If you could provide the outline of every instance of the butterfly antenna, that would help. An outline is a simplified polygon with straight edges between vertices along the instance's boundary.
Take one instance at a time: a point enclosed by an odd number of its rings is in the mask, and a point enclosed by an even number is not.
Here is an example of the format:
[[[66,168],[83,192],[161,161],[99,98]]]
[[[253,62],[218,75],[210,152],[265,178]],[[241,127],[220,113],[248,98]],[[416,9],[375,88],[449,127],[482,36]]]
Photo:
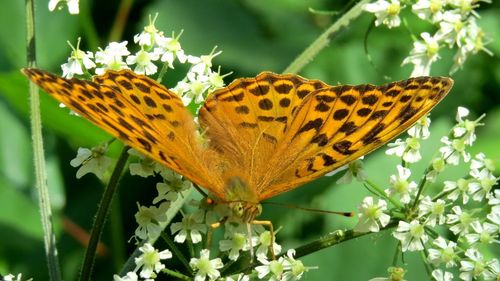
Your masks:
[[[297,205],[288,204],[275,202],[261,202],[261,204],[273,205],[280,206],[292,209],[297,209],[305,211],[317,213],[332,214],[338,215],[346,217],[352,217],[354,216],[354,212],[346,212],[334,211],[326,210],[311,208],[302,207]]]

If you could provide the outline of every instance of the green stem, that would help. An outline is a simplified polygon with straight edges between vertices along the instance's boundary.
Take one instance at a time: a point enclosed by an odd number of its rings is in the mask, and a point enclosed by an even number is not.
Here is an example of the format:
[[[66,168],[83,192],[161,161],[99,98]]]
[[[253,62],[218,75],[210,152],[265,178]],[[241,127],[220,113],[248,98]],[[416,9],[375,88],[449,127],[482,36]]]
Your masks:
[[[370,232],[361,233],[359,232],[355,232],[352,230],[345,230],[347,231],[338,230],[316,240],[312,242],[299,247],[295,249],[295,253],[294,258],[298,259],[299,258],[311,254],[320,250],[334,246],[350,240],[354,239],[370,234]],[[249,265],[234,272],[229,272],[224,276],[228,276],[244,272],[249,272],[261,263],[254,261]],[[397,226],[397,221],[390,223],[380,230],[382,231],[390,229]],[[286,255],[286,253],[282,253],[275,258],[281,257]]]
[[[47,182],[46,181],[46,170],[43,145],[41,117],[39,92],[34,82],[29,82],[30,102],[30,117],[33,153],[35,176],[35,184],[38,196],[38,201],[44,236],[43,236],[49,276],[50,280],[62,280],[59,262],[57,254],[56,239],[53,229],[52,218],[52,214]],[[27,59],[28,67],[36,67],[36,54],[34,12],[34,0],[28,0],[25,2],[26,20],[26,33]]]
[[[403,206],[393,198],[389,196],[387,196],[383,190],[379,188],[376,184],[371,181],[367,179],[366,178],[365,183],[368,185],[378,193],[378,195],[391,202],[396,208],[401,209],[403,208]]]
[[[432,162],[428,168],[427,168],[423,174],[423,178],[422,179],[419,183],[417,190],[417,193],[414,200],[412,207],[412,209],[416,208],[419,201],[420,196],[422,193],[425,187],[425,185],[427,182],[427,176],[426,176],[430,171],[432,168]]]
[[[112,204],[110,216],[110,231],[112,239],[111,240],[111,244],[113,256],[113,261],[115,272],[119,271],[126,259],[126,255],[125,248],[126,243],[123,230],[124,229],[123,222],[120,212],[121,208],[119,197],[117,197]]]
[[[161,271],[169,275],[177,278],[177,279],[189,281],[192,280],[191,278],[178,272],[165,268]]]
[[[128,151],[129,147],[125,146],[122,150],[106,188],[99,204],[95,219],[90,235],[89,243],[85,253],[85,255],[80,274],[79,281],[86,281],[90,280],[95,258],[97,246],[104,228],[106,218],[109,212],[113,198],[117,191],[118,183],[127,161],[128,157]]]
[[[170,249],[171,249],[174,254],[180,261],[188,271],[191,275],[193,273],[188,261],[186,259],[182,254],[179,249],[175,244],[170,238],[169,236],[162,232],[161,235],[161,236],[163,239],[167,244],[169,248]]]
[[[194,246],[191,239],[191,235],[189,231],[188,230],[187,235],[188,235],[186,240],[188,247],[190,256],[193,257],[195,256],[194,250]]]
[[[120,3],[113,25],[110,32],[109,39],[110,42],[115,41],[121,40],[126,23],[132,7],[133,1],[134,0],[121,0]]]
[[[424,248],[423,251],[419,251],[423,262],[424,263],[424,267],[428,275],[431,276],[432,271],[433,269],[431,265],[427,262],[428,251],[424,244]]]
[[[222,274],[232,266],[236,261],[231,260],[227,260],[229,261],[225,262],[223,268],[222,267],[220,271]]]
[[[396,267],[397,265],[398,258],[401,252],[400,249],[400,243],[398,243],[395,249],[395,250],[392,262],[392,266]]]
[[[347,26],[351,20],[355,19],[362,13],[364,5],[370,1],[368,0],[362,0],[355,5],[348,11],[344,14],[336,21],[309,46],[282,72],[285,73],[297,73],[308,63],[324,48],[328,45],[334,33],[340,30],[343,26]]]

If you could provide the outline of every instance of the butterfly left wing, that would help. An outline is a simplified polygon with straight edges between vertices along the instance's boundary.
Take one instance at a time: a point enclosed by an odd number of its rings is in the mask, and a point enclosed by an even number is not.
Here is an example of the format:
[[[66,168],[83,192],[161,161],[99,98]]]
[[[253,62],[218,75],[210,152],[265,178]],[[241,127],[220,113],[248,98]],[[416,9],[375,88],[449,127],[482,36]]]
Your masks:
[[[201,148],[196,135],[196,127],[192,116],[183,104],[180,98],[157,82],[145,76],[136,74],[129,70],[109,71],[103,75],[95,76],[93,81],[75,79],[66,79],[38,69],[23,69],[23,73],[31,80],[56,99],[123,142],[152,159],[185,176],[197,184],[206,188],[211,189],[217,194],[224,194],[221,189],[224,184],[212,181],[208,170],[201,159],[205,157],[211,158],[214,154],[206,155],[207,151]]]

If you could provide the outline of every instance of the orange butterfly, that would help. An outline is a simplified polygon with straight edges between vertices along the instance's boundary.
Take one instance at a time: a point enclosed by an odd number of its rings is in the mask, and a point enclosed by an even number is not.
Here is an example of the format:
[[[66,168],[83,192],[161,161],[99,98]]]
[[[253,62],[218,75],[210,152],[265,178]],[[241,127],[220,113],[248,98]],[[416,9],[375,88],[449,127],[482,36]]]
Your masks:
[[[127,70],[109,71],[103,75],[94,77],[93,81],[63,78],[47,72],[35,69],[24,69],[23,73],[31,80],[58,100],[123,142],[178,173],[212,193],[218,201],[227,203],[241,218],[243,222],[251,222],[261,211],[261,201],[297,187],[351,162],[383,145],[407,129],[437,104],[451,89],[453,82],[449,77],[419,77],[378,86],[368,84],[353,86],[343,85],[331,86],[317,80],[308,80],[296,75],[282,75],[264,72],[253,78],[236,79],[229,86],[215,91],[209,95],[199,113],[199,125],[177,95],[152,79]]]

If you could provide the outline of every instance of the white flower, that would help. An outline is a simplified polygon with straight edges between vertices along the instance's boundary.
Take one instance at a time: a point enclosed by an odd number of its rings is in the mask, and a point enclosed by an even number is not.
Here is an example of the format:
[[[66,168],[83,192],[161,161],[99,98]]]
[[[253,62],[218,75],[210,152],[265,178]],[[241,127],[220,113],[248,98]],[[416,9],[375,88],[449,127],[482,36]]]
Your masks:
[[[486,158],[485,154],[484,153],[480,153],[476,155],[475,155],[474,159],[471,160],[470,170],[479,170],[485,167],[488,171],[493,172],[495,171],[495,165],[492,159]]]
[[[76,174],[76,178],[80,178],[86,174],[91,173],[95,174],[98,178],[102,180],[105,172],[111,166],[113,162],[111,158],[104,155],[107,150],[107,145],[105,144],[92,149],[92,150],[85,148],[79,148],[76,157],[70,161],[70,166],[75,167],[81,166],[78,170]]]
[[[456,139],[450,140],[447,136],[441,137],[441,141],[444,145],[439,150],[441,156],[445,159],[446,163],[453,165],[458,165],[461,157],[463,158],[464,162],[468,162],[471,157],[469,153],[465,151],[466,147],[466,142],[462,139]]]
[[[159,273],[166,266],[160,262],[162,260],[172,258],[172,253],[168,250],[164,250],[160,252],[156,249],[149,243],[145,243],[144,245],[139,248],[139,251],[143,253],[139,257],[135,258],[136,270],[142,267],[140,274],[141,278],[156,278],[156,273]]]
[[[487,219],[493,223],[498,227],[500,228],[500,205],[497,204],[491,208],[491,212],[487,215]],[[500,193],[499,191],[498,193]]]
[[[388,271],[389,275],[388,277],[378,277],[370,279],[369,281],[406,281],[404,278],[405,273],[406,275],[406,270],[400,267],[390,267],[386,270]]]
[[[470,174],[474,179],[469,183],[470,192],[474,201],[483,201],[484,197],[488,195],[499,179],[494,176],[488,169],[484,168],[480,171],[476,170],[471,170]]]
[[[191,182],[187,180],[182,178],[182,176],[168,169],[168,172],[164,173],[164,182],[157,183],[156,187],[158,194],[153,200],[153,205],[163,200],[169,201],[173,201],[177,200],[179,194],[185,190],[191,187]]]
[[[230,260],[236,261],[238,259],[240,251],[246,251],[250,249],[250,245],[249,238],[246,233],[239,232],[237,228],[230,227],[226,227],[225,238],[229,238],[219,241],[219,247],[220,251],[229,252],[228,256]],[[252,245],[255,245],[256,241],[255,238],[255,242],[253,241]]]
[[[255,267],[255,271],[256,271],[259,279],[263,279],[265,276],[266,278],[265,280],[271,281],[275,281],[282,280],[282,276],[285,269],[283,264],[286,260],[282,257],[281,256],[278,260],[274,260],[268,261],[268,260],[264,258],[258,258],[259,262],[263,265]],[[270,274],[272,276],[267,276]]]
[[[212,66],[212,60],[217,56],[223,52],[221,51],[215,52],[216,48],[215,47],[209,55],[203,55],[199,57],[189,56],[187,61],[193,65],[189,71],[200,75],[205,75],[209,73],[210,69]]]
[[[292,280],[292,281],[301,279],[303,275],[303,273],[308,271],[312,267],[305,267],[301,261],[294,258],[295,253],[295,249],[290,249],[287,251],[287,255],[285,258],[284,266],[286,270],[282,277],[282,280]]]
[[[462,107],[458,107],[457,112],[456,119],[457,123],[453,129],[453,136],[456,138],[463,138],[465,145],[472,145],[475,140],[476,140],[475,129],[481,123],[478,123],[481,117],[477,120],[473,121],[466,119],[464,121],[464,117],[468,116],[469,112],[468,108]]]
[[[447,224],[454,224],[450,229],[455,235],[459,235],[457,234],[463,235],[469,233],[469,229],[471,224],[475,219],[467,212],[462,211],[462,209],[458,206],[454,206],[452,209],[453,214],[447,214]]]
[[[446,202],[441,199],[437,199],[436,201],[432,201],[432,200],[429,196],[425,196],[420,202],[419,207],[419,216],[420,218],[425,216],[425,224],[431,226],[435,226],[436,224],[441,225],[445,223],[446,219],[444,214],[445,210]]]
[[[498,235],[499,227],[493,224],[486,222],[482,224],[478,221],[474,221],[470,224],[472,228],[475,233],[471,233],[464,235],[469,244],[473,244],[479,241],[480,243],[485,244],[489,244],[494,242],[499,244],[500,242],[494,238]]]
[[[358,215],[358,224],[354,227],[354,231],[359,232],[378,232],[380,229],[380,227],[384,227],[388,224],[390,220],[390,216],[384,213],[387,209],[387,204],[385,200],[379,199],[377,203],[375,203],[373,197],[368,196],[364,198],[362,202],[358,207],[359,212]]]
[[[277,260],[269,261],[263,257],[258,259],[262,265],[255,268],[259,279],[266,277],[265,280],[274,281],[282,280],[285,281],[291,280],[292,281],[301,279],[303,273],[309,271],[307,270],[315,268],[313,267],[308,267],[304,266],[302,262],[294,258],[295,253],[295,249],[288,249],[286,257],[281,257]]]
[[[443,271],[440,269],[436,269],[432,271],[432,274],[431,274],[435,281],[452,281],[453,279],[453,274],[449,272],[445,271]]]
[[[133,272],[128,272],[125,276],[121,277],[120,276],[116,274],[113,276],[113,280],[116,281],[138,281],[138,276],[135,272],[131,271]]]
[[[447,10],[442,14],[442,19],[439,23],[440,28],[436,33],[439,38],[446,43],[451,47],[455,44],[457,44],[462,41],[462,38],[466,36],[465,24],[462,19],[462,16],[455,10]]]
[[[454,57],[454,64],[451,69],[449,73],[453,73],[462,68],[469,55],[473,54],[477,54],[479,51],[483,51],[492,57],[493,53],[485,47],[491,40],[485,38],[485,34],[483,30],[478,26],[474,18],[470,17],[463,25],[462,32],[463,36],[457,38],[458,42],[456,42],[458,46],[458,50]]]
[[[201,233],[205,233],[207,229],[206,225],[202,223],[203,221],[203,213],[196,213],[192,214],[184,215],[182,222],[171,223],[171,230],[172,234],[179,233],[174,237],[174,241],[178,243],[183,243],[188,237],[194,244],[198,243],[202,241],[202,237]]]
[[[465,204],[469,201],[469,186],[470,180],[462,178],[461,178],[456,181],[457,182],[451,181],[444,181],[444,187],[443,191],[448,192],[452,192],[448,194],[447,198],[453,201],[456,201],[461,195],[462,199],[462,203]]]
[[[431,119],[426,115],[422,117],[407,131],[408,135],[412,136],[413,137],[424,140],[429,138],[430,134],[429,128],[431,123]]]
[[[163,36],[162,32],[158,31],[155,26],[155,22],[157,18],[158,14],[157,13],[153,19],[152,19],[150,14],[149,17],[149,23],[148,25],[144,27],[143,31],[141,33],[134,36],[134,42],[141,46],[147,47],[149,49],[148,50],[158,42]]]
[[[456,261],[458,258],[457,254],[455,253],[457,245],[455,242],[451,241],[448,242],[440,236],[434,240],[433,244],[439,248],[437,249],[431,248],[428,250],[428,254],[427,258],[429,262],[431,262],[434,266],[438,266],[442,263],[446,263],[445,264],[447,268],[452,267],[456,265]]]
[[[425,32],[421,34],[423,41],[415,41],[413,49],[411,51],[409,56],[403,60],[402,64],[413,64],[414,68],[411,75],[412,77],[429,75],[432,63],[438,60],[439,56],[438,52],[440,47],[439,42],[440,38],[436,35],[432,36],[429,33]]]
[[[148,52],[142,49],[135,54],[136,55],[131,55],[126,58],[126,63],[129,65],[137,64],[133,71],[139,74],[151,75],[157,73],[157,66],[152,62],[159,59],[159,54],[152,52]]]
[[[161,165],[156,162],[150,158],[145,157],[144,155],[134,149],[130,148],[128,151],[128,154],[133,156],[137,156],[139,158],[139,162],[131,163],[129,165],[129,170],[131,175],[137,175],[143,177],[147,177],[152,176],[156,173],[154,172],[159,172]]]
[[[48,4],[48,7],[49,11],[53,11],[56,9],[54,8],[62,9],[63,6],[66,5],[70,14],[79,14],[79,0],[50,0]]]
[[[364,10],[371,13],[374,13],[376,17],[375,25],[378,26],[381,24],[387,25],[388,28],[396,27],[400,25],[401,19],[400,21],[399,14],[402,7],[398,0],[391,0],[390,2],[385,0],[379,0],[375,2],[364,5]]]
[[[209,260],[210,253],[208,249],[203,249],[200,253],[200,258],[191,258],[190,263],[191,268],[197,272],[194,279],[196,281],[203,281],[208,277],[209,280],[217,280],[220,276],[220,272],[217,270],[223,267],[223,264],[220,258]]]
[[[67,78],[71,78],[75,75],[83,75],[84,73],[82,68],[82,64],[87,69],[95,67],[95,63],[91,59],[94,55],[90,52],[86,53],[80,50],[73,50],[72,53],[66,64],[60,65],[63,72],[63,77]]]
[[[414,182],[409,182],[408,180],[411,175],[411,171],[407,168],[400,165],[397,166],[398,174],[396,175],[391,175],[390,180],[391,188],[384,191],[390,196],[396,195],[400,197],[400,201],[406,204],[410,202],[411,196],[416,189],[418,185]]]
[[[435,182],[439,174],[445,170],[446,164],[445,160],[441,157],[437,157],[432,160],[432,169],[425,175],[427,180],[430,182]]]
[[[483,274],[485,280],[500,280],[500,263],[498,259],[494,258],[487,263],[487,267],[484,273]]]
[[[351,162],[348,164],[343,166],[343,169],[337,169],[333,171],[326,174],[328,176],[334,175],[335,174],[342,170],[347,169],[343,176],[340,177],[336,182],[336,184],[347,184],[351,183],[353,179],[355,179],[359,181],[364,181],[367,177],[367,175],[364,169],[362,160],[360,160],[364,157],[360,157],[360,158],[356,160]]]
[[[500,189],[495,189],[493,193],[494,194],[490,194],[488,204],[493,205],[493,210],[496,206],[497,208],[500,204]]]
[[[179,62],[184,63],[187,61],[187,57],[184,52],[179,41],[179,39],[182,34],[182,32],[176,37],[173,33],[171,38],[169,37],[163,37],[159,39],[157,43],[159,47],[155,48],[155,52],[159,54],[161,61],[167,63],[168,67],[173,69],[174,68],[173,64],[176,58]]]
[[[178,82],[178,83],[172,90],[182,97],[183,102],[187,107],[194,99],[194,103],[199,104],[204,101],[204,93],[206,93],[210,87],[208,80],[208,76],[198,74],[193,72],[189,72],[184,80]]]
[[[124,41],[119,43],[117,42],[112,42],[103,50],[100,48],[95,54],[95,59],[96,63],[103,65],[100,67],[96,68],[96,74],[100,75],[105,73],[106,69],[117,70],[124,69],[128,69],[127,64],[123,60],[123,56],[131,55],[126,46],[128,41]]]
[[[223,75],[220,74],[220,66],[217,72],[213,71],[211,71],[208,73],[209,79],[209,84],[211,85],[210,90],[216,90],[216,89],[224,87],[225,84],[223,79],[227,76],[231,74],[232,73],[228,73]]]
[[[68,59],[68,61],[61,66],[63,73],[63,77],[67,78],[71,78],[75,75],[83,75],[84,73],[82,66],[87,70],[95,67],[96,65],[92,60],[95,55],[91,52],[84,52],[80,50],[79,51],[80,37],[77,42],[77,45],[75,49],[70,43],[72,50],[71,55]]]
[[[465,253],[465,256],[469,258],[468,260],[464,260],[460,261],[461,266],[460,269],[461,273],[460,274],[460,279],[467,281],[471,281],[472,279],[476,279],[481,276],[484,272],[487,265],[481,253],[477,249],[473,248],[468,248]]]
[[[409,223],[400,220],[397,228],[395,232],[393,232],[393,236],[399,240],[400,240],[402,249],[403,252],[408,251],[416,251],[424,249],[424,245],[429,238],[425,232],[424,225],[420,224],[419,220],[414,220]]]
[[[157,237],[163,229],[159,224],[167,220],[166,212],[169,207],[169,203],[162,203],[159,207],[153,206],[149,207],[143,206],[138,205],[138,211],[135,215],[136,222],[138,223],[138,227],[135,231],[135,235],[141,239],[145,239],[155,237]]]
[[[279,244],[276,243],[276,241],[275,237],[272,237],[271,232],[262,228],[255,228],[256,232],[260,229],[264,230],[260,232],[257,242],[258,247],[256,251],[256,256],[258,259],[261,258],[266,258],[270,249],[271,243],[272,240],[273,244],[272,245],[274,254],[276,255],[280,253],[282,248]],[[273,232],[274,236],[277,233]]]
[[[418,138],[413,137],[409,137],[404,141],[398,138],[394,143],[390,143],[387,145],[389,148],[386,152],[387,155],[395,155],[402,158],[405,162],[412,163],[418,162],[422,158],[419,151],[420,147],[420,143]]]
[[[442,18],[443,14],[443,7],[446,3],[441,0],[419,0],[412,6],[412,10],[419,18],[430,21],[430,22],[435,23],[440,22]]]
[[[303,273],[307,271],[313,267],[305,267],[302,262],[294,259],[295,251],[296,250],[290,249],[287,253],[286,257],[281,257],[277,260],[268,261],[264,256],[258,259],[262,265],[255,268],[259,279],[266,277],[265,280],[275,281],[282,280],[298,280],[302,277]]]

